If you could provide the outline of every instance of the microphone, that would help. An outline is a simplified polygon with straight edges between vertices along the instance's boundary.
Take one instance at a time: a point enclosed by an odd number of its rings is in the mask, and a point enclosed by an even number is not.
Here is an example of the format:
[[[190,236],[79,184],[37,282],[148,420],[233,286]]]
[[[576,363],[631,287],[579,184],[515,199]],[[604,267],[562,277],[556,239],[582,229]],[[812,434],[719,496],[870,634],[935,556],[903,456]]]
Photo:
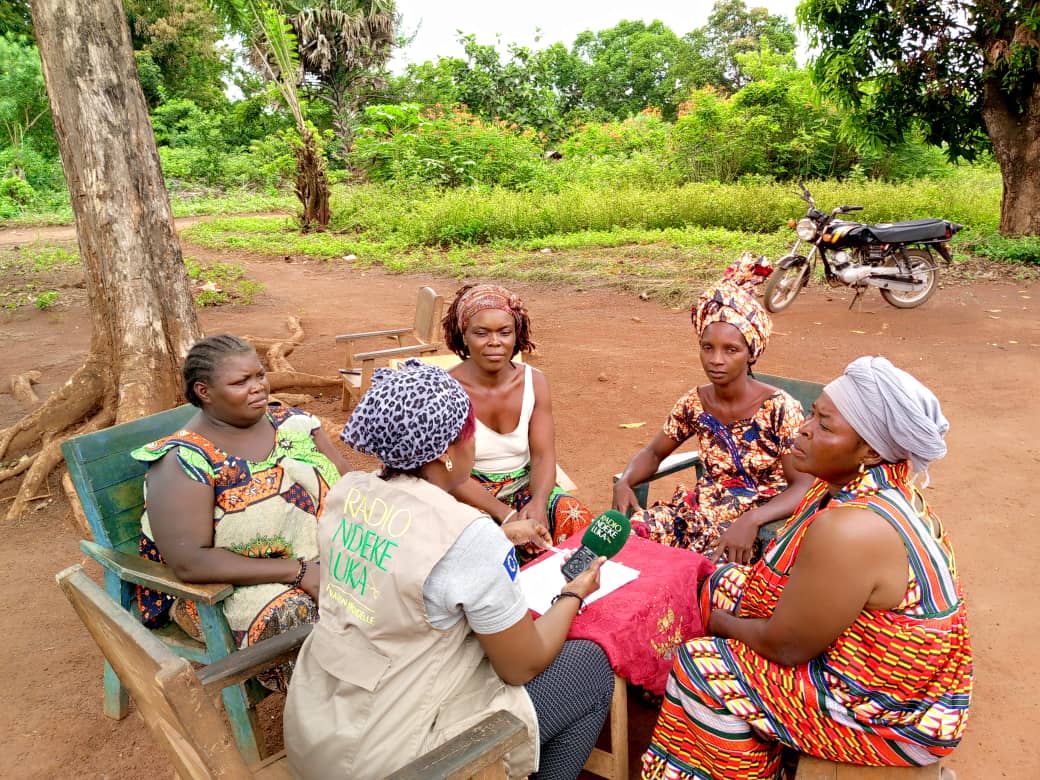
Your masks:
[[[585,531],[582,537],[581,544],[575,552],[560,568],[566,580],[570,581],[586,570],[595,559],[601,556],[610,558],[619,552],[626,542],[631,532],[630,520],[621,512],[611,509],[598,516]]]

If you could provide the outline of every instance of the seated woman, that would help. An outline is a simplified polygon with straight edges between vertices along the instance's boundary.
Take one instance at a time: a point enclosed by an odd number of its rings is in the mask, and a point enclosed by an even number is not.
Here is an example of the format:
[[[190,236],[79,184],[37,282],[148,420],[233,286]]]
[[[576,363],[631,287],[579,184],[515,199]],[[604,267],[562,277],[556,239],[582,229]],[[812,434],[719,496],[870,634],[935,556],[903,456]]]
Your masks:
[[[556,485],[556,462],[552,410],[548,383],[542,371],[511,361],[520,351],[529,352],[535,347],[530,338],[530,321],[521,299],[516,294],[493,284],[461,287],[442,321],[446,344],[463,361],[450,372],[467,392],[476,413],[476,460],[470,481],[464,482],[452,491],[456,498],[482,510],[500,524],[526,521],[547,530],[555,544],[584,530],[594,518],[590,510]]]
[[[648,752],[643,756],[644,778],[777,778],[782,745],[832,761],[866,765],[914,766],[933,763],[957,746],[966,722],[972,683],[972,653],[964,603],[950,545],[942,526],[912,483],[913,472],[926,473],[929,462],[945,455],[944,437],[948,425],[932,392],[883,358],[861,357],[824,389],[791,449],[797,467],[817,477],[797,511],[755,566],[720,566],[702,589],[702,611],[709,636],[690,641],[676,654],[662,709]]]
[[[183,369],[186,399],[200,410],[181,431],[133,451],[134,458],[150,464],[145,480],[146,510],[141,520],[141,556],[170,565],[178,577],[190,583],[227,582],[237,587],[222,604],[230,627],[242,647],[317,618],[317,521],[327,491],[349,467],[321,427],[318,419],[299,410],[268,404],[269,387],[263,367],[250,343],[229,334],[200,339],[189,351]],[[165,623],[172,606],[174,620],[192,637],[203,638],[194,604],[138,587],[138,601],[144,623],[153,628]],[[272,687],[284,689],[284,668],[268,681]]]
[[[696,550],[713,558],[748,564],[756,555],[757,530],[764,524],[790,516],[812,479],[793,468],[789,445],[804,417],[800,403],[787,393],[753,378],[752,367],[766,348],[773,322],[750,290],[764,277],[755,272],[760,262],[748,252],[726,271],[725,278],[702,295],[691,316],[699,339],[700,362],[711,383],[692,389],[676,402],[661,431],[631,459],[614,488],[614,508],[632,513],[633,530],[639,535],[668,545]],[[654,475],[662,460],[693,436],[698,438],[703,474],[692,490],[678,484],[671,502],[659,502],[643,511],[632,488]]]
[[[473,467],[475,418],[467,393],[444,370],[411,359],[397,371],[379,368],[341,435],[356,450],[377,456],[384,466],[380,473],[351,472],[330,492],[319,528],[322,603],[320,620],[300,650],[284,713],[285,746],[294,775],[304,778],[381,778],[503,708],[527,723],[529,740],[508,755],[510,777],[576,778],[593,747],[607,714],[613,691],[613,674],[603,651],[593,642],[564,640],[587,595],[598,589],[600,559],[569,583],[545,614],[533,621],[518,584],[516,550],[497,525],[483,513],[451,496]]]

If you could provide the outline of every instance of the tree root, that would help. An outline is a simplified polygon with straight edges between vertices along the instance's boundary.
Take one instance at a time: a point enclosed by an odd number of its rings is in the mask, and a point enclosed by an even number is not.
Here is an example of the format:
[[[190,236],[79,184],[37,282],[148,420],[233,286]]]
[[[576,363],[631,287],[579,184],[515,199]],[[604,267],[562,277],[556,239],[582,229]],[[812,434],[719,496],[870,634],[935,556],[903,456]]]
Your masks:
[[[63,458],[60,446],[66,437],[57,435],[53,432],[46,435],[43,439],[41,450],[36,455],[31,466],[23,479],[16,497],[8,511],[5,520],[10,521],[21,515],[35,497],[49,475]],[[70,435],[76,435],[92,432],[111,425],[115,421],[116,411],[113,405],[105,405],[101,411]]]
[[[16,476],[29,469],[37,455],[27,455],[22,456],[14,465],[0,471],[0,482]]]
[[[258,352],[263,351],[267,362],[268,378],[272,392],[290,388],[305,389],[309,388],[318,389],[338,387],[341,383],[340,377],[325,377],[296,371],[286,357],[303,341],[305,336],[301,322],[297,317],[290,315],[285,322],[290,334],[288,339],[276,340],[250,336],[242,337],[251,343]]]
[[[267,374],[271,391],[273,392],[287,388],[312,388],[316,389],[338,387],[342,386],[342,380],[338,377],[325,377],[293,371],[274,371]]]
[[[60,432],[77,423],[96,409],[101,403],[106,371],[98,359],[91,357],[66,382],[39,407],[8,428],[0,431],[0,461],[4,458],[9,450],[26,448],[50,434]]]
[[[28,406],[35,406],[40,400],[31,386],[38,382],[42,376],[40,371],[29,371],[23,374],[10,376],[11,395],[17,400]]]

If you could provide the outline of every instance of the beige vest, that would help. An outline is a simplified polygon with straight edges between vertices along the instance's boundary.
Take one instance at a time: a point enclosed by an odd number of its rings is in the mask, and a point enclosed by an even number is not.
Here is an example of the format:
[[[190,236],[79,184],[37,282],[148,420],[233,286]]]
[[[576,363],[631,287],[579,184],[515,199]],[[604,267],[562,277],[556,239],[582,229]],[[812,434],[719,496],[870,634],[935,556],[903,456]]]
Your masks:
[[[370,473],[352,472],[342,477],[327,497],[325,510],[319,522],[320,620],[300,650],[288,693],[284,715],[284,736],[290,767],[301,778],[381,778],[503,708],[525,721],[531,740],[508,755],[510,777],[524,777],[537,767],[537,719],[524,687],[507,685],[495,673],[464,618],[449,630],[435,629],[426,618],[422,589],[430,571],[480,513],[424,480],[404,476],[385,481]]]

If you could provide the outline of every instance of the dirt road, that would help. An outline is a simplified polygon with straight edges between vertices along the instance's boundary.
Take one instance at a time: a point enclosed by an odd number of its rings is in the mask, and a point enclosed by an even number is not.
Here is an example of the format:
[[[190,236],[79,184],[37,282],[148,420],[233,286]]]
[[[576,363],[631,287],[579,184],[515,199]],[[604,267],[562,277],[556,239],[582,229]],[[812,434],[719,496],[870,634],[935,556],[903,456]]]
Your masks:
[[[810,289],[775,320],[775,335],[760,364],[761,371],[827,382],[859,354],[884,354],[934,388],[951,423],[948,457],[933,467],[929,497],[950,530],[969,603],[977,663],[977,679],[971,721],[962,745],[947,761],[962,780],[1040,777],[1040,748],[1035,738],[1038,628],[1036,573],[1040,568],[1040,547],[1033,524],[1040,520],[1031,488],[1040,478],[1040,416],[1036,411],[1040,354],[1040,283],[989,282],[945,286],[921,309],[900,312],[886,305],[874,291],[852,312],[844,293]],[[52,500],[6,528],[0,554],[2,660],[0,726],[8,747],[0,758],[0,777],[137,777],[165,775],[167,764],[154,756],[147,731],[136,715],[116,724],[100,713],[100,656],[53,583],[54,573],[81,558],[56,481],[51,483]],[[611,477],[657,428],[677,396],[702,380],[687,313],[620,294],[517,284],[532,315],[538,354],[530,361],[546,372],[552,388],[559,461],[578,485],[578,493],[597,511],[608,506]],[[293,262],[210,252],[192,247],[192,256],[238,262],[268,288],[253,306],[202,311],[205,330],[281,336],[287,314],[301,316],[307,339],[290,358],[300,370],[329,375],[339,363],[333,335],[409,321],[417,285],[428,283],[447,294],[455,291],[455,280],[392,276],[313,262]],[[56,312],[23,307],[0,320],[5,376],[34,368],[42,370],[41,397],[59,385],[82,360],[90,339],[83,295],[69,294]],[[307,407],[333,423],[343,422],[337,399],[327,398]],[[0,426],[10,423],[23,411],[9,395],[0,394]],[[645,422],[642,428],[622,429],[620,423]],[[0,500],[11,494],[10,484],[2,484]],[[14,242],[34,240],[30,233],[15,236]]]

